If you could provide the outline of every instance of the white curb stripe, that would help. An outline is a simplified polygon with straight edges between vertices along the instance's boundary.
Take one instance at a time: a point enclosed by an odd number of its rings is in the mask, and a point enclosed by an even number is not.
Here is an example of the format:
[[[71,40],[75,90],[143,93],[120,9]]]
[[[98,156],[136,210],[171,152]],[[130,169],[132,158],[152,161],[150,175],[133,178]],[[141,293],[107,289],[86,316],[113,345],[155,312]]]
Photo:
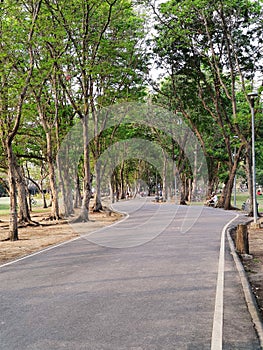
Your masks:
[[[234,244],[229,232],[228,230],[227,232],[227,236],[232,254],[239,274],[245,297],[248,308],[257,333],[259,338],[261,348],[263,349],[263,326],[254,294],[253,293],[245,271],[243,266],[236,252]]]
[[[225,239],[227,227],[240,215],[238,214],[225,225],[222,231],[221,238],[221,242],[219,260],[218,271],[217,286],[216,290],[215,307],[213,323],[212,337],[211,342],[211,350],[222,350],[223,336],[223,311],[224,277],[225,253]]]
[[[15,263],[26,259],[36,255],[42,254],[42,253],[58,247],[69,243],[71,242],[79,239],[83,237],[79,236],[78,237],[68,240],[58,244],[52,245],[48,247],[38,251],[34,253],[29,254],[20,258],[9,262],[4,264],[0,265],[0,268],[10,265]]]

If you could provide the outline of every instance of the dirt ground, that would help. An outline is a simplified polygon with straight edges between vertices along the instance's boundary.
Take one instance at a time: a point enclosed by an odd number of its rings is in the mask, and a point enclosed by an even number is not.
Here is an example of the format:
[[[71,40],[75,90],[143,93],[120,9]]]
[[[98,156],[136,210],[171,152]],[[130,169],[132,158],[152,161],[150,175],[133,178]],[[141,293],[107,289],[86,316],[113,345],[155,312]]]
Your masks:
[[[249,256],[247,260],[247,258],[241,259],[246,272],[254,294],[263,320],[263,228],[255,229],[249,226],[248,230],[249,234]],[[263,218],[261,218],[261,227],[263,222]]]
[[[19,240],[14,242],[8,241],[8,216],[0,218],[0,265],[40,250],[52,245],[66,241],[78,236],[79,234],[73,231],[67,220],[56,222],[47,220],[49,212],[39,214],[32,214],[32,219],[38,222],[40,226],[29,226],[19,228]],[[263,228],[255,229],[249,227],[249,249],[250,257],[242,261],[254,293],[263,319]],[[90,212],[90,221],[87,228],[91,232],[105,226],[109,225],[118,220],[123,216],[112,212],[110,216],[108,212],[94,213]],[[263,217],[261,221],[263,224]]]
[[[0,265],[43,249],[49,246],[62,243],[80,235],[74,231],[68,220],[52,221],[48,220],[49,210],[45,213],[38,213],[34,214],[34,211],[31,215],[32,220],[40,224],[37,226],[33,226],[19,227],[19,240],[11,243],[8,239],[8,233],[9,217],[1,216],[0,225]],[[96,230],[102,227],[109,225],[118,220],[123,216],[113,212],[110,213],[105,211],[97,213],[89,212],[89,221],[88,226],[85,227],[85,232],[88,233]]]

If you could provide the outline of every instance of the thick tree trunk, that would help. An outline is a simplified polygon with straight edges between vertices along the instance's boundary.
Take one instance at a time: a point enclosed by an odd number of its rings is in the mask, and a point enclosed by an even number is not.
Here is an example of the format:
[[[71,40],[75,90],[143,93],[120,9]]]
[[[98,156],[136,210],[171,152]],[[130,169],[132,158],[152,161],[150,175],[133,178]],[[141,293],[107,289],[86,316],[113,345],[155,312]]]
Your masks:
[[[236,247],[237,251],[241,254],[249,254],[249,245],[248,234],[247,225],[241,224],[239,225],[238,225],[236,233]]]
[[[228,210],[232,209],[231,202],[231,198],[234,181],[235,174],[232,169],[229,174],[229,176],[226,182],[225,183],[224,187],[222,190],[222,192],[218,201],[217,207],[220,208],[224,208],[222,209]]]
[[[65,160],[64,164],[62,165],[60,160],[58,158],[57,162],[57,166],[60,186],[62,197],[64,212],[65,213],[63,213],[65,217],[69,217],[74,212],[73,205],[73,200],[71,184],[70,176],[68,166],[67,167],[68,162]]]
[[[185,176],[184,173],[181,177],[182,187],[181,185],[180,200],[180,205],[187,205],[186,201],[187,185],[187,181]]]
[[[16,174],[17,182],[18,204],[19,208],[19,223],[33,223],[31,219],[30,212],[27,200],[27,193],[25,179],[23,175],[22,174],[21,168],[16,164],[15,165]]]
[[[240,155],[243,146],[240,146],[237,153],[236,153],[234,158],[229,161],[229,175],[224,187],[220,198],[219,199],[218,204],[217,206],[226,210],[230,210],[233,209],[231,202],[232,191],[233,189],[236,172]]]

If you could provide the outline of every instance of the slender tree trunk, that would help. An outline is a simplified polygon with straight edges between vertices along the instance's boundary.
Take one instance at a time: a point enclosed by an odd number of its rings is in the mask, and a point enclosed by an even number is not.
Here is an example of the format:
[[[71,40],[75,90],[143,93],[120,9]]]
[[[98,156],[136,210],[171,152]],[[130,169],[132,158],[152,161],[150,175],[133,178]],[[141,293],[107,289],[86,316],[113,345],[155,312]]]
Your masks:
[[[113,203],[115,202],[114,191],[113,182],[112,184],[112,179],[110,179],[109,184],[110,198],[110,202]]]
[[[99,161],[97,161],[95,165],[96,186],[95,193],[95,202],[93,207],[93,211],[96,212],[97,212],[103,209],[102,207],[101,198],[101,165]]]
[[[193,193],[192,190],[192,180],[190,177],[188,180],[188,184],[187,188],[188,192],[188,196],[186,197],[188,197],[188,201],[191,202],[192,202]]]
[[[163,184],[162,195],[164,200],[167,200],[167,158],[164,152],[163,153],[163,177],[162,175],[163,180]]]
[[[69,176],[66,176],[65,183],[65,192],[66,190],[65,197],[66,201],[64,205],[67,209],[66,208],[68,217],[74,213],[73,203],[72,186]]]
[[[92,178],[90,170],[90,155],[89,150],[88,129],[88,114],[83,117],[82,121],[83,129],[83,140],[84,150],[83,154],[84,158],[84,169],[83,190],[83,197],[82,202],[81,211],[78,217],[73,221],[76,222],[85,222],[89,221],[89,207],[90,201],[92,194],[91,186]]]
[[[63,213],[65,217],[69,217],[74,212],[73,205],[73,201],[71,185],[69,170],[67,165],[67,161],[65,158],[62,165],[61,159],[57,159],[57,166],[59,181],[59,187],[61,191],[64,212]]]
[[[43,186],[43,181],[41,181],[40,184],[40,191],[42,198],[43,203],[43,207],[44,209],[48,207],[47,205],[46,198]]]
[[[37,188],[39,191],[41,195],[43,204],[43,208],[47,208],[47,204],[44,190],[43,186],[43,182],[47,175],[43,175],[43,162],[41,162],[41,177],[40,184],[39,184],[30,177],[30,173],[27,164],[26,165],[27,175],[27,179],[31,181]],[[29,203],[30,213],[32,210],[31,195],[29,193]]]
[[[77,169],[75,172],[74,181],[74,208],[79,208],[81,205],[81,199],[80,182],[78,173]]]
[[[46,131],[47,151],[47,160],[49,172],[49,179],[51,194],[52,201],[51,206],[51,214],[50,218],[53,220],[59,220],[60,218],[59,212],[58,195],[56,183],[55,169],[53,161],[52,149],[51,132],[52,131],[48,131],[47,133]]]
[[[198,197],[197,189],[197,185],[198,167],[198,161],[197,157],[198,153],[198,145],[196,142],[195,146],[194,157],[194,165],[193,174],[193,178],[191,186],[191,200],[197,201],[196,200]]]
[[[17,203],[17,193],[16,182],[15,161],[11,143],[10,144],[7,140],[6,145],[6,146],[8,165],[8,181],[9,187],[10,205],[10,209],[9,230],[9,237],[11,241],[15,241],[18,240],[18,224]]]
[[[124,161],[121,162],[120,171],[120,198],[123,199],[125,198],[125,192],[124,177]]]

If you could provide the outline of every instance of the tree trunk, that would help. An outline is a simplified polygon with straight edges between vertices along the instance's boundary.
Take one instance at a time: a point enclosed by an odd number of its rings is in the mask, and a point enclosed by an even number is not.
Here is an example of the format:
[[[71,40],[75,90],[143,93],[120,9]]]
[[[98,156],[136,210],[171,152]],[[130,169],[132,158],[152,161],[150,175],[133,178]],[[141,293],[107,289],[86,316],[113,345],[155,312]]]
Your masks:
[[[58,195],[56,183],[55,168],[53,162],[52,150],[51,131],[46,132],[47,150],[47,160],[49,172],[49,179],[51,194],[52,201],[51,206],[51,212],[50,219],[53,220],[59,220],[60,218],[59,212]]]
[[[114,191],[112,180],[110,178],[109,184],[110,198],[110,202],[113,203],[115,202]]]
[[[191,201],[196,201],[198,199],[197,186],[198,167],[198,161],[197,157],[198,153],[198,145],[196,142],[195,146],[194,157],[194,165],[193,174],[193,178],[191,186]]]
[[[43,203],[43,207],[44,209],[47,208],[46,196],[45,195],[43,187],[43,182],[41,182],[41,184],[40,189],[42,190],[40,190],[42,198]]]
[[[187,193],[186,184],[187,182],[185,174],[182,174],[181,179],[182,184],[181,188],[180,197],[180,205],[187,205],[186,200],[186,191]]]
[[[64,212],[65,213],[63,213],[65,217],[69,217],[74,212],[73,205],[73,200],[71,184],[70,176],[69,172],[68,163],[66,159],[64,160],[63,165],[60,159],[57,159],[57,165],[59,180],[60,185],[59,188],[61,189]]]
[[[101,165],[99,161],[97,161],[95,165],[95,169],[96,175],[95,173],[96,178],[96,182],[95,197],[95,202],[93,207],[93,211],[96,212],[98,212],[104,208],[102,208],[101,197]]]
[[[125,192],[124,177],[124,161],[122,161],[120,168],[120,198],[123,199],[125,198]]]
[[[6,145],[6,146],[8,165],[8,181],[9,187],[10,205],[10,209],[9,230],[9,237],[11,241],[15,241],[19,239],[18,236],[18,224],[17,203],[17,191],[16,184],[15,161],[11,143],[10,144],[7,140]]]
[[[232,209],[231,202],[231,198],[234,181],[235,175],[235,173],[232,168],[230,172],[229,171],[229,176],[225,184],[219,199],[218,202],[217,206],[218,208],[222,208],[226,210],[228,210]]]
[[[229,177],[226,187],[224,205],[224,209],[227,210],[228,210],[232,209],[231,202],[231,198],[234,182],[235,174],[236,173],[232,170],[229,175]]]
[[[74,179],[74,208],[79,208],[81,205],[81,199],[80,182],[79,177],[77,169],[76,168]]]
[[[237,251],[241,254],[249,254],[249,247],[248,234],[247,225],[241,224],[239,225],[238,225],[236,233],[236,247]]]
[[[84,157],[84,169],[83,190],[83,198],[82,202],[81,211],[78,217],[73,221],[76,222],[85,222],[89,221],[89,207],[90,199],[92,195],[91,187],[92,177],[90,171],[90,157],[89,150],[88,129],[88,115],[85,115],[82,120],[83,130],[83,139],[84,153],[83,151]]]
[[[31,219],[29,208],[27,200],[27,194],[25,180],[23,175],[22,174],[21,168],[19,165],[15,164],[16,175],[17,181],[17,192],[18,196],[19,214],[19,223],[33,223]]]
[[[163,161],[163,186],[162,195],[164,200],[166,201],[167,199],[167,158],[165,154],[164,153],[163,151],[163,158],[164,156]]]
[[[190,177],[188,180],[188,186],[187,190],[188,194],[187,197],[189,202],[192,202],[192,195],[193,197],[192,192],[192,180]]]
[[[66,180],[66,199],[67,211],[68,215],[72,215],[74,212],[73,201],[72,184],[70,180],[70,177],[67,177]]]

